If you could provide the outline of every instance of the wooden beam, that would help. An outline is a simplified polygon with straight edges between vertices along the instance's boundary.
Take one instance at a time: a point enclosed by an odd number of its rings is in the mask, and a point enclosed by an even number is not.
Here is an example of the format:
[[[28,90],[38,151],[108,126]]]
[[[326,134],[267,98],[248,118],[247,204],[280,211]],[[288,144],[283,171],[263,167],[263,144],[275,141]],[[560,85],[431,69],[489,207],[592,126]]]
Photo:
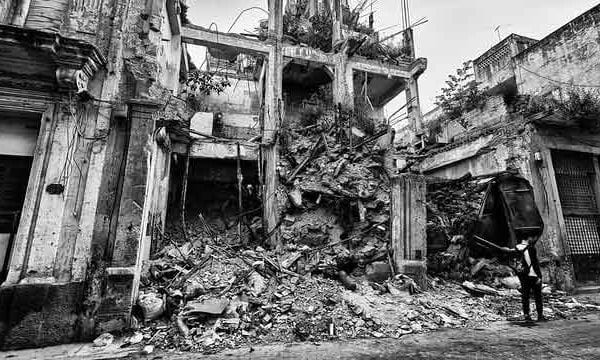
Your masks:
[[[191,25],[183,26],[181,31],[182,37],[182,42],[194,45],[207,46],[205,47],[220,49],[227,49],[234,48],[240,50],[240,52],[257,55],[265,55],[269,53],[271,47],[267,43],[256,40],[248,39],[239,35],[220,33],[216,31],[209,30],[199,26]]]

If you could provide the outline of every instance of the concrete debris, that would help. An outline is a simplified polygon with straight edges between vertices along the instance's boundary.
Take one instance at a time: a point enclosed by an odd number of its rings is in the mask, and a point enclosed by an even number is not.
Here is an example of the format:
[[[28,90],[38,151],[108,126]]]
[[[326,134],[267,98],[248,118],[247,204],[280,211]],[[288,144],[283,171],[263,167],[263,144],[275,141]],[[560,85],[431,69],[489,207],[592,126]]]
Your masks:
[[[500,279],[500,283],[506,288],[511,289],[520,289],[521,285],[518,277],[516,276],[508,276],[510,277],[505,277]],[[547,289],[550,291],[545,291],[546,294],[550,294],[552,290],[548,287],[547,287],[543,289]]]
[[[114,337],[112,334],[108,333],[103,333],[94,340],[93,343],[95,347],[105,347],[112,344],[114,341]]]
[[[433,195],[428,197],[428,228],[435,229],[427,236],[442,235],[442,244],[429,258],[430,272],[422,287],[408,274],[394,274],[390,262],[390,185],[379,147],[368,144],[350,147],[347,128],[318,124],[304,131],[287,130],[282,143],[284,149],[279,168],[282,179],[278,192],[282,246],[277,249],[265,249],[260,217],[249,220],[255,239],[248,233],[239,234],[235,226],[216,233],[209,233],[197,215],[191,216],[185,238],[176,224],[164,237],[170,242],[144,269],[141,294],[154,294],[151,299],[156,300],[166,293],[164,315],[145,322],[141,330],[148,343],[164,350],[197,351],[207,354],[255,343],[337,340],[368,337],[397,337],[416,332],[429,332],[440,328],[478,326],[521,312],[518,290],[502,284],[501,280],[514,275],[499,259],[488,259],[471,252],[468,246],[469,228],[479,206],[475,179],[465,179],[447,184],[431,184]],[[566,301],[565,294],[552,290],[548,296],[549,318],[563,317],[590,310],[583,304]]]
[[[131,335],[125,338],[124,343],[125,344],[129,345],[133,345],[141,343],[143,340],[143,334],[140,332],[136,331]]]
[[[144,355],[149,355],[153,353],[154,351],[154,345],[145,345],[142,351],[143,356]]]
[[[188,302],[187,306],[184,309],[183,313],[185,317],[197,316],[202,315],[219,315],[223,313],[226,308],[229,304],[229,301],[226,299],[209,299],[204,301],[194,301]]]
[[[391,277],[392,273],[392,270],[388,262],[378,261],[367,265],[366,272],[366,276],[368,280],[373,282],[382,283]]]
[[[355,290],[357,289],[357,285],[355,281],[344,271],[339,271],[338,274],[340,281],[347,289],[351,290]]]
[[[462,286],[471,293],[477,296],[492,295],[498,295],[498,291],[486,285],[482,284],[475,284],[469,281],[462,282]]]
[[[156,293],[153,292],[144,294],[143,293],[139,295],[137,303],[141,309],[144,317],[144,320],[148,321],[158,319],[164,313],[165,309],[165,304],[164,297]]]

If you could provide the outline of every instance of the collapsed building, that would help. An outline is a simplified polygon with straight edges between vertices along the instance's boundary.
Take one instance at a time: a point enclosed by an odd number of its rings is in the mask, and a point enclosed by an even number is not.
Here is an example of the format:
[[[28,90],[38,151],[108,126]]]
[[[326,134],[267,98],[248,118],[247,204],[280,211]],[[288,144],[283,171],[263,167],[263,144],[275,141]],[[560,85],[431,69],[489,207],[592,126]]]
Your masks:
[[[353,238],[365,231],[374,231],[369,258],[381,248],[398,271],[424,276],[425,242],[424,183],[419,175],[398,175],[389,156],[394,133],[383,115],[383,107],[395,96],[406,91],[408,116],[416,132],[421,123],[417,79],[426,70],[427,60],[415,57],[412,29],[405,29],[402,50],[393,54],[365,49],[381,48],[376,31],[355,32],[344,1],[308,1],[309,15],[325,13],[331,28],[331,44],[325,51],[284,37],[283,0],[270,1],[266,31],[256,39],[186,24],[183,2],[172,0],[123,1],[119,0],[28,1],[12,0],[0,6],[0,163],[0,259],[2,266],[0,293],[0,346],[4,348],[37,346],[88,339],[99,333],[127,328],[132,322],[131,310],[138,299],[143,263],[172,241],[167,232],[170,218],[182,219],[182,238],[187,239],[186,212],[210,234],[216,229],[233,230],[233,242],[259,241],[264,247],[278,248],[312,231],[313,247]],[[217,92],[203,94],[199,100],[184,86],[191,77],[187,45],[202,45],[208,49],[206,72],[234,83]],[[293,208],[308,208],[318,222],[298,229]],[[352,225],[339,227],[342,217]],[[297,9],[296,14],[302,17],[308,13]]]
[[[424,115],[425,128],[429,128],[431,144],[420,151],[421,158],[417,166],[423,174],[444,179],[459,179],[468,174],[479,180],[509,170],[516,170],[533,185],[536,202],[545,223],[545,229],[538,246],[545,278],[568,290],[575,288],[580,291],[595,289],[600,279],[599,274],[600,239],[598,229],[598,168],[597,101],[597,96],[589,95],[599,86],[597,69],[600,63],[598,48],[598,21],[600,7],[596,6],[540,40],[512,34],[472,61],[475,78],[487,95],[483,104],[457,118],[438,121],[445,114],[440,107]]]

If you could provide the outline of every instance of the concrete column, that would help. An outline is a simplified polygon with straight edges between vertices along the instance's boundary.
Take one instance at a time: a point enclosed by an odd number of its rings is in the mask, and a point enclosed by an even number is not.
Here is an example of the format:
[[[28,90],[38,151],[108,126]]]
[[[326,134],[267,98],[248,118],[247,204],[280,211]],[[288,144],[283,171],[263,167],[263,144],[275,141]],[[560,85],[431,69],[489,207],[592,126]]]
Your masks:
[[[424,175],[403,174],[392,178],[391,203],[391,240],[394,263],[397,271],[411,276],[423,286],[426,280],[426,259],[427,251],[426,228],[426,185]]]
[[[283,114],[282,87],[283,54],[282,49],[283,25],[283,0],[269,0],[269,40],[272,44],[272,48],[269,53],[267,64],[267,75],[265,87],[265,108],[263,132],[263,153],[265,161],[263,199],[263,226],[266,233],[271,233],[267,243],[273,248],[278,247],[280,243],[279,232],[276,228],[279,217],[277,206],[277,196],[278,176],[277,172],[278,154],[278,133],[280,129],[280,118]]]
[[[335,71],[333,85],[333,99],[335,104],[340,103],[347,108],[354,108],[354,92],[353,69],[349,64],[348,59],[345,53],[338,53],[336,57]]]
[[[309,16],[310,17],[312,17],[318,14],[318,0],[309,0],[308,4]]]
[[[342,0],[333,0],[333,25],[332,40],[332,44],[334,47],[336,43],[342,39],[343,12],[342,11]]]
[[[411,129],[418,133],[422,130],[422,116],[419,97],[418,82],[416,77],[411,77],[408,81],[408,85],[406,89],[406,99],[410,102],[407,107],[408,116],[410,121]]]

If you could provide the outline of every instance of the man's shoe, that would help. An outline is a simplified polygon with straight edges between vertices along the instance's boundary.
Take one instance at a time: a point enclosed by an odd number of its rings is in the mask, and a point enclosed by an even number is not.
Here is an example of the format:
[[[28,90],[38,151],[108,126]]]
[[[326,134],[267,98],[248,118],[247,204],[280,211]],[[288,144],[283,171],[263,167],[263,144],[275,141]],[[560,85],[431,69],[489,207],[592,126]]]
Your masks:
[[[523,320],[526,321],[533,321],[530,315],[528,313],[526,316],[525,314]]]
[[[544,316],[540,314],[541,315],[538,315],[537,321],[540,322],[544,322],[548,321],[548,319],[544,317]]]

